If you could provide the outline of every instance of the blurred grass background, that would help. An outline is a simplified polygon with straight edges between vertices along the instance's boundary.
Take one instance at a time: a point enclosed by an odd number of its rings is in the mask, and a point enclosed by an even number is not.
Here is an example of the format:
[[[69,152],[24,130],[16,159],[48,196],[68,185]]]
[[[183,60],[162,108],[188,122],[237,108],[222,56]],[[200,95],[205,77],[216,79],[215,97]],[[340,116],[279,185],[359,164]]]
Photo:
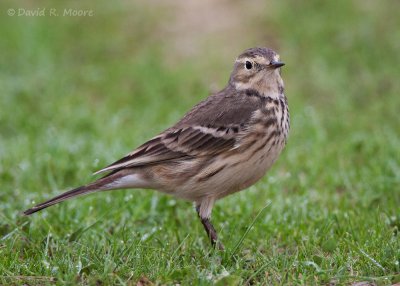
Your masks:
[[[110,284],[163,283],[236,285],[241,284],[337,284],[369,281],[378,285],[389,285],[400,281],[400,189],[400,123],[398,111],[400,106],[400,26],[398,1],[218,1],[139,1],[104,1],[1,1],[0,9],[0,284],[44,284],[55,283]],[[67,202],[28,218],[21,217],[21,211],[39,201],[91,180],[91,173],[121,157],[177,120],[194,104],[225,85],[235,58],[242,50],[255,46],[266,46],[277,50],[287,65],[282,70],[291,111],[292,125],[289,142],[279,161],[262,181],[248,190],[218,202],[213,213],[213,220],[227,249],[226,253],[214,252],[210,247],[191,204],[152,191],[128,190],[97,194]],[[93,17],[48,16],[52,7],[62,14],[64,9],[93,10]],[[46,8],[44,17],[18,16],[18,9],[32,10]],[[17,12],[14,16],[6,15],[11,8]],[[254,221],[254,226],[246,236],[246,231]]]

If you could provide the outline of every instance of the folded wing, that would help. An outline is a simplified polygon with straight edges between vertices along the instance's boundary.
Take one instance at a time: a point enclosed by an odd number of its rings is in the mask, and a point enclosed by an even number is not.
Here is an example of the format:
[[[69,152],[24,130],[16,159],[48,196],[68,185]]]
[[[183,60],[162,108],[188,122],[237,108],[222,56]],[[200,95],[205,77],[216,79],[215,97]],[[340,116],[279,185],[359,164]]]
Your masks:
[[[147,142],[128,155],[97,172],[98,173],[120,169],[160,163],[166,161],[180,159],[188,159],[196,156],[211,155],[215,155],[230,149],[234,147],[236,140],[234,135],[234,131],[229,128],[219,128],[220,132],[215,128],[196,126],[194,127],[188,127],[180,129],[172,130],[163,133]]]
[[[188,159],[199,156],[213,156],[234,148],[240,138],[241,132],[246,129],[248,123],[251,119],[253,113],[260,105],[259,99],[253,97],[249,97],[244,94],[238,94],[230,93],[231,97],[222,96],[217,94],[210,97],[196,106],[189,112],[173,127],[167,130],[145,143],[129,154],[121,159],[95,173],[96,174],[108,171],[115,171],[121,169],[156,164],[167,161],[175,160]]]

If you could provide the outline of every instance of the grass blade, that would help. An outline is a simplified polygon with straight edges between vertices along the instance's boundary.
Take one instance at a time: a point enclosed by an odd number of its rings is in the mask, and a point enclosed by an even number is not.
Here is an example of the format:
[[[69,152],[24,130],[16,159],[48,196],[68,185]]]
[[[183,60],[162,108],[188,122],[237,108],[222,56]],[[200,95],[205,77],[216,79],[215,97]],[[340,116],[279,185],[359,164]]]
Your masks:
[[[264,211],[265,209],[271,205],[271,201],[268,201],[266,205],[261,209],[255,217],[250,225],[246,230],[234,247],[232,251],[231,250],[230,258],[234,257],[233,256],[238,250],[240,246],[243,242],[245,238],[248,234],[254,225],[255,223]]]

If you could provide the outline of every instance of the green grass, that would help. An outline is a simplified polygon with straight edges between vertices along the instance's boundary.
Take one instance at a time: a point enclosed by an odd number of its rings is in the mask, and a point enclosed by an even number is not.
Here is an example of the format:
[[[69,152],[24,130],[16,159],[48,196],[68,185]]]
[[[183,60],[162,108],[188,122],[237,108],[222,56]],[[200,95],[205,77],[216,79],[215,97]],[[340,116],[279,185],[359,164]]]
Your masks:
[[[212,61],[207,61],[207,52],[171,62],[167,57],[180,58],[167,47],[173,39],[159,32],[174,17],[172,8],[166,13],[155,5],[97,2],[86,5],[74,2],[68,6],[95,9],[95,17],[8,17],[6,10],[17,5],[6,1],[0,5],[0,284],[136,284],[139,279],[147,279],[157,284],[234,285],[240,284],[281,285],[347,283],[370,280],[381,286],[400,282],[400,121],[399,42],[400,36],[399,3],[371,1],[270,1],[263,17],[237,20],[252,22],[255,42],[237,37],[237,47],[229,47],[230,61],[226,54],[218,60],[218,50],[227,51],[225,46],[214,47]],[[28,218],[21,216],[21,211],[42,200],[91,180],[91,173],[110,163],[173,123],[189,108],[207,95],[211,84],[224,85],[235,57],[243,48],[257,45],[271,46],[277,49],[286,63],[283,72],[291,112],[292,126],[288,145],[277,163],[263,180],[248,190],[219,201],[213,211],[213,221],[227,250],[223,253],[211,249],[191,204],[152,191],[130,190],[100,193],[63,203]],[[66,7],[47,1],[35,6],[29,1],[21,2],[19,7]]]

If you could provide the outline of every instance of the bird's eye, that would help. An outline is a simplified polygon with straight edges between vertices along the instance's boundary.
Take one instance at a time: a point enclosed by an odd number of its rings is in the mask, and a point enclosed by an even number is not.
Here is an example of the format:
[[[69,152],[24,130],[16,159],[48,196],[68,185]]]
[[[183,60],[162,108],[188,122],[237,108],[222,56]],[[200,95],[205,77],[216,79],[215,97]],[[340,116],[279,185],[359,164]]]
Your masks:
[[[245,64],[246,69],[250,70],[251,68],[252,70],[253,65],[250,61],[246,61]]]

